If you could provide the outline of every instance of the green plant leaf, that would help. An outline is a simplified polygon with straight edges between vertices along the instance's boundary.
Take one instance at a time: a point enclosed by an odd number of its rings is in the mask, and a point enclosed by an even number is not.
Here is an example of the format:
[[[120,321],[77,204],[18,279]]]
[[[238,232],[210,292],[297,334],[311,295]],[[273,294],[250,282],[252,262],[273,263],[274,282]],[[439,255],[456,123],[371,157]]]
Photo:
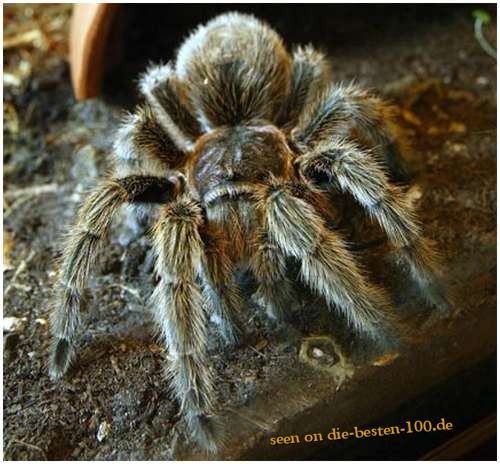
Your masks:
[[[490,15],[487,11],[479,9],[472,11],[472,16],[476,19],[482,20],[481,21],[485,24],[489,24],[491,20],[491,16]]]

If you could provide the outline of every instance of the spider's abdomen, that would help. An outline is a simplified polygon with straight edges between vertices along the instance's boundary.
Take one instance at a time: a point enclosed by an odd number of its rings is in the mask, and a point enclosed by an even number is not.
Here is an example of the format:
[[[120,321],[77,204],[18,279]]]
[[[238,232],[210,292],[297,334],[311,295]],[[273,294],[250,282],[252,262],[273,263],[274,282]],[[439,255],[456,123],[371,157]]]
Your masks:
[[[283,135],[274,125],[250,125],[218,129],[200,138],[194,150],[193,180],[195,187],[205,201],[209,198],[209,202],[219,196],[229,192],[242,193],[242,189],[252,190],[254,186],[268,179],[270,175],[279,176],[286,176],[292,168],[292,154]]]
[[[191,98],[199,118],[207,131],[219,126],[240,124],[255,118],[274,121],[288,91],[291,61],[279,35],[264,23],[249,15],[234,13],[229,13],[217,17],[194,31],[181,47],[178,53],[176,63],[176,74],[188,84]]]

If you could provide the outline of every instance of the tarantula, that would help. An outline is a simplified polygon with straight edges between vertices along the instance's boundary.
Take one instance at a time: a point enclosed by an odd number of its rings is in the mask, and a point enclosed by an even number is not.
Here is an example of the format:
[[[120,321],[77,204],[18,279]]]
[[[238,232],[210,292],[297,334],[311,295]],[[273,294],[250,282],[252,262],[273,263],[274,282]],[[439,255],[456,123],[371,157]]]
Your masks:
[[[296,48],[290,56],[277,32],[251,15],[232,13],[222,15],[197,28],[180,47],[174,63],[150,67],[140,79],[139,88],[146,101],[119,127],[114,145],[115,172],[88,196],[67,241],[62,256],[51,319],[54,342],[49,374],[57,379],[65,373],[75,356],[74,346],[84,288],[115,214],[124,203],[145,209],[157,206],[152,238],[158,282],[152,296],[152,313],[168,349],[170,380],[193,437],[208,450],[217,447],[210,417],[214,411],[213,374],[206,347],[208,318],[214,315],[223,339],[233,345],[242,331],[241,313],[245,304],[235,277],[236,266],[245,266],[257,281],[256,297],[272,318],[283,319],[292,285],[287,273],[290,261],[297,263],[301,281],[344,315],[357,333],[382,343],[394,337],[391,306],[384,290],[370,283],[338,231],[327,224],[333,213],[328,188],[351,194],[380,225],[429,304],[443,311],[448,305],[440,280],[436,253],[424,236],[408,195],[389,177],[397,171],[400,144],[391,108],[378,97],[353,85],[333,85],[328,58],[310,46]]]

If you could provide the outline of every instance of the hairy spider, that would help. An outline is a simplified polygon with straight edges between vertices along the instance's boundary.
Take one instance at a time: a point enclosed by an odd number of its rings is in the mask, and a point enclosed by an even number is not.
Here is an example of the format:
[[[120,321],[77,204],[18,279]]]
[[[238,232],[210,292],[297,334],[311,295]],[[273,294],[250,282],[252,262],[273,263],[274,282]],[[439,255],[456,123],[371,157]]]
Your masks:
[[[219,322],[220,335],[229,343],[235,343],[242,331],[241,314],[244,304],[234,273],[236,266],[246,266],[258,283],[257,298],[271,317],[280,320],[287,311],[288,295],[294,283],[287,278],[287,263],[298,262],[300,279],[332,307],[344,313],[355,331],[382,343],[394,337],[391,306],[384,290],[371,283],[347,248],[338,230],[328,225],[333,213],[328,188],[351,194],[382,227],[429,304],[443,312],[448,306],[443,287],[439,282],[437,258],[429,241],[424,238],[409,197],[390,177],[398,175],[399,142],[391,108],[378,97],[353,85],[333,85],[328,59],[310,46],[296,48],[290,56],[276,32],[251,15],[232,13],[219,16],[196,29],[181,46],[174,63],[150,67],[140,80],[139,88],[146,101],[119,128],[114,146],[115,164],[114,175],[97,187],[85,202],[64,248],[51,320],[54,343],[49,372],[54,379],[64,375],[75,355],[75,333],[79,324],[82,293],[116,211],[126,202],[143,208],[158,205],[152,237],[158,283],[152,297],[152,313],[168,349],[170,380],[193,437],[208,450],[217,447],[210,417],[214,410],[213,373],[207,351],[207,320],[212,313]]]

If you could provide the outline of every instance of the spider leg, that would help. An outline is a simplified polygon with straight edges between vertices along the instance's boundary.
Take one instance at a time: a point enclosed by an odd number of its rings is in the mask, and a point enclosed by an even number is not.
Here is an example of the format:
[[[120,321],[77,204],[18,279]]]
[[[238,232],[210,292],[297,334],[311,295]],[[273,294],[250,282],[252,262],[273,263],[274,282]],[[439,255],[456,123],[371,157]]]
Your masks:
[[[126,114],[116,133],[112,152],[113,160],[113,176],[119,178],[134,175],[155,176],[168,178],[172,176],[182,181],[183,177],[178,170],[186,161],[187,153],[178,148],[169,134],[163,127],[156,116],[152,107],[147,102],[137,107],[134,113]],[[144,228],[148,221],[152,209],[151,205],[147,208],[144,204],[132,203],[128,205],[129,213],[127,221],[129,226],[133,227],[135,236],[144,235]],[[131,238],[124,237],[119,243],[126,244]]]
[[[124,178],[107,180],[92,192],[79,212],[79,217],[66,242],[59,270],[54,305],[51,311],[51,328],[54,342],[50,364],[50,375],[57,379],[65,373],[75,356],[74,345],[75,334],[80,321],[80,309],[83,303],[82,294],[92,269],[96,263],[98,254],[108,233],[113,216],[125,202],[139,202],[144,203],[170,200],[176,193],[177,186],[167,180],[150,176],[130,176]]]
[[[203,306],[202,292],[198,283],[199,271],[202,266],[204,245],[198,229],[203,225],[203,217],[201,207],[193,200],[182,196],[176,201],[164,207],[153,231],[154,247],[157,256],[155,267],[160,280],[152,296],[154,318],[168,347],[169,361],[168,371],[172,386],[184,412],[190,431],[194,434],[194,438],[206,449],[215,451],[216,447],[214,439],[212,425],[208,417],[213,409],[213,375],[207,352],[207,319]]]
[[[113,149],[115,175],[121,177],[133,174],[161,175],[168,176],[171,169],[175,169],[185,161],[186,154],[176,146],[171,136],[165,130],[156,117],[152,108],[148,103],[137,108],[135,112],[126,116],[117,131]]]
[[[139,82],[139,89],[146,99],[160,123],[162,127],[170,136],[178,148],[183,151],[189,151],[193,143],[202,133],[199,123],[189,110],[185,86],[182,81],[178,79],[173,68],[169,63],[162,65],[153,65],[144,73]]]
[[[305,153],[314,149],[317,144],[331,140],[335,137],[349,137],[354,132],[357,137],[369,143],[371,147],[379,152],[381,157],[389,168],[389,174],[392,181],[405,182],[410,179],[401,156],[402,147],[402,138],[398,136],[398,129],[394,121],[394,108],[372,93],[353,84],[348,85],[332,85],[317,94],[305,107],[296,126],[291,133],[293,142]]]
[[[266,311],[269,318],[278,324],[282,324],[286,317],[294,291],[293,287],[287,275],[287,265],[286,256],[277,245],[272,242],[263,230],[258,236],[256,240],[255,247],[250,263],[251,271],[258,282],[258,286],[255,296],[257,301]]]
[[[271,241],[287,256],[295,258],[300,264],[300,275],[304,282],[315,292],[324,297],[329,306],[336,306],[345,314],[349,323],[359,333],[363,333],[377,342],[392,344],[390,329],[393,315],[383,290],[376,287],[367,280],[360,267],[350,254],[338,233],[326,228],[321,218],[317,215],[312,206],[294,194],[293,185],[275,182],[258,195],[258,207],[262,210],[265,228]]]
[[[401,257],[409,266],[413,277],[427,301],[433,305],[443,309],[448,309],[446,293],[438,277],[440,273],[437,255],[429,241],[422,234],[422,228],[417,218],[411,200],[400,187],[390,183],[385,169],[370,152],[359,148],[356,144],[345,140],[334,140],[330,143],[319,144],[314,151],[298,158],[297,162],[305,176],[310,178],[319,175],[326,176],[330,182],[337,184],[343,191],[352,195],[365,209],[371,217],[376,219]]]
[[[217,231],[215,226],[211,228],[207,228],[202,236],[205,247],[205,255],[202,279],[205,302],[212,314],[216,316],[220,332],[226,344],[230,346],[237,344],[239,336],[243,333],[240,317],[244,306],[244,301],[234,278],[233,265],[228,252],[229,242]]]
[[[326,87],[331,79],[331,64],[324,54],[316,50],[311,46],[299,46],[292,52],[292,63],[290,92],[278,120],[278,126],[287,131],[291,130],[297,123],[302,109],[315,93]]]

